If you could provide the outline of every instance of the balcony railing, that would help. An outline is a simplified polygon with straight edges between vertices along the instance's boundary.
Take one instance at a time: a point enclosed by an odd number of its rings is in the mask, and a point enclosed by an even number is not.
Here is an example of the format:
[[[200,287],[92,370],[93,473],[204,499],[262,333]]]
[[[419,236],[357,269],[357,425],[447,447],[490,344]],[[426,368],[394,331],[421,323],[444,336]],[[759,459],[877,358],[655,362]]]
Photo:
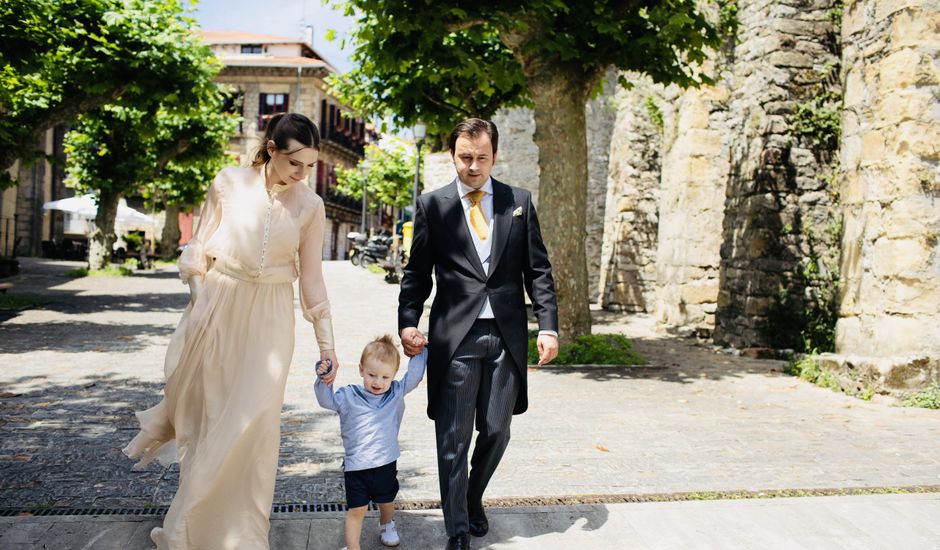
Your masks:
[[[361,200],[348,195],[342,194],[337,191],[333,188],[329,188],[326,193],[325,201],[335,205],[352,209],[361,209]]]

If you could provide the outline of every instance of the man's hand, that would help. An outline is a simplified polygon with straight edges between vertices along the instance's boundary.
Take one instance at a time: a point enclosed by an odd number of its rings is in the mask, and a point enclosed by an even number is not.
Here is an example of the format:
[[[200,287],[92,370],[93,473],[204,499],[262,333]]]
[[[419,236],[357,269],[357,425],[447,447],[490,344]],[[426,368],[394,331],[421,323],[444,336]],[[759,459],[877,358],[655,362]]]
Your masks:
[[[537,347],[539,355],[538,365],[543,365],[552,361],[558,354],[558,350],[559,346],[557,337],[549,334],[540,334],[537,338]]]
[[[332,362],[333,368],[331,372],[322,378],[322,381],[328,385],[332,385],[336,377],[339,367],[340,366],[334,350],[323,350],[320,354],[320,360],[329,360]]]
[[[406,356],[412,357],[420,353],[427,344],[428,340],[421,331],[414,327],[407,327],[401,331],[400,337],[404,351]]]
[[[197,300],[199,294],[201,293],[203,285],[203,277],[196,275],[189,277],[188,282],[190,290],[190,303],[195,304]]]

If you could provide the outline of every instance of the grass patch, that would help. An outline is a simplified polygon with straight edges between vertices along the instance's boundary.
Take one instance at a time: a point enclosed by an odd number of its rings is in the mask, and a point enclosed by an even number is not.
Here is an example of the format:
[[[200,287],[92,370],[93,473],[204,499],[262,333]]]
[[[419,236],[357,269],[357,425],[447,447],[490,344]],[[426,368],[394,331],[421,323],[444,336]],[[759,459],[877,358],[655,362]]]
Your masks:
[[[931,409],[940,409],[940,385],[934,384],[925,389],[910,396],[902,403],[903,406],[912,407],[917,407]]]
[[[32,294],[0,294],[0,310],[21,310],[33,308],[43,305],[45,301],[42,297]]]
[[[156,259],[153,263],[156,266],[173,266],[177,265],[178,261],[177,259],[169,260]]]
[[[133,274],[133,269],[123,266],[110,265],[105,268],[100,270],[91,270],[87,267],[84,267],[72,269],[66,272],[66,276],[74,278],[79,278],[87,276],[129,276]]]
[[[838,391],[842,390],[841,385],[834,374],[821,368],[817,356],[813,354],[809,354],[790,361],[784,369],[784,372],[816,385]],[[867,399],[871,398],[870,394]]]
[[[587,364],[612,365],[647,365],[647,360],[635,352],[630,341],[621,334],[592,334],[581,336],[571,343],[562,345],[557,358],[552,363],[562,365]],[[529,364],[538,364],[538,353],[536,336],[529,338],[528,357]]]

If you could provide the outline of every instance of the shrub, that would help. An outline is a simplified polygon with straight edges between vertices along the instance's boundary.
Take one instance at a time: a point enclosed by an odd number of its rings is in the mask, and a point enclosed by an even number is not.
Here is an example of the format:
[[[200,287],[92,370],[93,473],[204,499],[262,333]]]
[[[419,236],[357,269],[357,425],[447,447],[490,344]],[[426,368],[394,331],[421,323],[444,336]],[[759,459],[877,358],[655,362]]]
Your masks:
[[[552,363],[562,365],[587,364],[615,365],[642,365],[647,363],[646,359],[635,352],[630,341],[621,334],[592,334],[581,336],[571,343],[562,345],[557,358]],[[529,364],[538,364],[538,354],[536,337],[529,338],[528,360]]]
[[[927,388],[908,397],[902,404],[909,407],[918,407],[930,409],[940,409],[940,385],[934,384]]]

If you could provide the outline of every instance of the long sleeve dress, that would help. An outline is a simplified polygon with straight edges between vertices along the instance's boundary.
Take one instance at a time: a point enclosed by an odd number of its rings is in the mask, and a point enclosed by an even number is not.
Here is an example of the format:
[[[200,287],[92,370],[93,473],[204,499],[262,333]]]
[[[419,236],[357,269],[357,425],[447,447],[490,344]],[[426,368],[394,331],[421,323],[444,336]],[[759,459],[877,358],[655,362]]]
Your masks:
[[[180,257],[179,267],[184,283],[192,277],[205,277],[196,301],[186,309],[168,347],[165,363],[166,383],[163,400],[153,408],[136,413],[142,429],[124,451],[129,457],[140,458],[139,468],[156,458],[165,464],[180,461],[180,484],[162,526],[150,534],[159,549],[268,549],[269,517],[272,505],[280,440],[280,420],[286,381],[294,347],[293,283],[298,277],[304,318],[314,325],[320,350],[333,349],[330,310],[321,267],[325,212],[322,200],[304,184],[277,185],[266,191],[264,167],[223,169],[209,189],[196,233]]]

